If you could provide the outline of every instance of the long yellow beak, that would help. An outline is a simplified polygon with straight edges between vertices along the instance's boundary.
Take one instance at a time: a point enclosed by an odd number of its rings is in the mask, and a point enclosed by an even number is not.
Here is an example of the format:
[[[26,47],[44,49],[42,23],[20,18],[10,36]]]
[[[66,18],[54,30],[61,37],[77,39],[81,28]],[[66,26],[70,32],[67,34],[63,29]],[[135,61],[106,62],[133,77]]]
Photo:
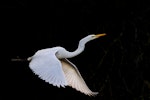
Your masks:
[[[105,36],[107,34],[105,33],[101,33],[103,34],[98,34],[94,36],[97,38],[98,38],[102,36]]]

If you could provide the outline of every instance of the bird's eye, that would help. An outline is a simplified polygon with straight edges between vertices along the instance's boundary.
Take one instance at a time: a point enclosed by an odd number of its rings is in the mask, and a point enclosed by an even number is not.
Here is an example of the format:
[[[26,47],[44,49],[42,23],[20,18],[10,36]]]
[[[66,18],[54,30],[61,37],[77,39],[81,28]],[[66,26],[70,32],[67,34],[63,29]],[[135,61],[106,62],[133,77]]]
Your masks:
[[[95,38],[95,35],[90,36],[93,38]]]

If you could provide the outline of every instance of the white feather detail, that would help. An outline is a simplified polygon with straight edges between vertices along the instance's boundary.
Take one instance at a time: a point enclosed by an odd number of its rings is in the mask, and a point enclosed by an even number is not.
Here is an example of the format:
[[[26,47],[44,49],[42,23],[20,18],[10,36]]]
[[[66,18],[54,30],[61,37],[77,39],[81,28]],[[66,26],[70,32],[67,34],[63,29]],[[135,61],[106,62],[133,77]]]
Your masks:
[[[62,68],[64,72],[66,80],[67,80],[68,85],[77,90],[78,91],[79,91],[87,95],[92,96],[96,95],[99,93],[97,92],[92,92],[88,87],[83,79],[76,66],[70,62],[70,61],[66,59],[62,59],[61,61],[62,65]]]
[[[41,50],[36,53],[35,54],[32,58],[32,59],[29,65],[30,69],[43,80],[44,80],[50,84],[55,85],[53,86],[61,87],[59,86],[65,87],[67,85],[67,81],[65,79],[64,72],[63,72],[61,63],[58,59],[55,54],[56,52],[57,51],[53,52],[48,52],[52,49],[48,49],[50,50],[47,50],[47,52],[44,51],[43,53],[42,50]],[[54,51],[53,48],[52,50]]]

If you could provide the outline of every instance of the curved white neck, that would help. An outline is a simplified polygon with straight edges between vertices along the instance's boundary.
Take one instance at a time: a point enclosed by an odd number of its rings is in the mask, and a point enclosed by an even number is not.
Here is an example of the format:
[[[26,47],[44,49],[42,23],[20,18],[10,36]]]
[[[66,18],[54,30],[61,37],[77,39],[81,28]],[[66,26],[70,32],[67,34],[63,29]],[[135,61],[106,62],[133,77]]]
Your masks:
[[[75,51],[71,52],[67,52],[66,58],[71,58],[76,56],[83,52],[85,48],[85,44],[90,41],[90,39],[86,37],[82,39],[79,41],[79,43],[78,47]]]
[[[83,47],[79,45],[77,49],[76,50],[72,52],[68,52],[67,56],[66,57],[66,58],[70,58],[74,57],[78,55],[84,51],[85,46]]]

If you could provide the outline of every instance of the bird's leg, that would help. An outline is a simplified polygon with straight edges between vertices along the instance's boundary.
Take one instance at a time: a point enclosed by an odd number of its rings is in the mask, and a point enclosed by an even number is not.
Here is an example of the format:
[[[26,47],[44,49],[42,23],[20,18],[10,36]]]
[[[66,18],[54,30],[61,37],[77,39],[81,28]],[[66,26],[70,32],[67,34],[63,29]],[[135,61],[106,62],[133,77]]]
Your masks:
[[[17,56],[16,58],[12,58],[11,61],[14,62],[21,62],[26,61],[30,61],[28,57],[28,59],[24,59]]]

